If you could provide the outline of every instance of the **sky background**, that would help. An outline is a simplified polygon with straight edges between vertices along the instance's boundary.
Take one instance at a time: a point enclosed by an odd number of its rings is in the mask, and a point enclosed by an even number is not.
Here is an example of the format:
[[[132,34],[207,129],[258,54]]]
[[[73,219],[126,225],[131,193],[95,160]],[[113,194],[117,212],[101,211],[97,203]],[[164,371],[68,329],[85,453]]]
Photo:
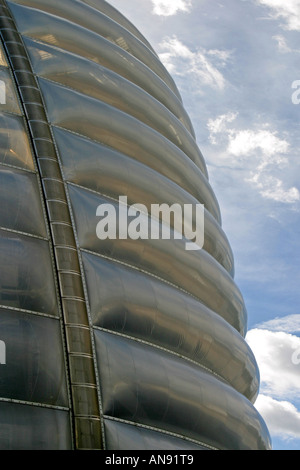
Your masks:
[[[256,357],[260,369],[261,381],[260,393],[255,405],[265,420],[270,430],[274,450],[300,450],[300,269],[300,161],[299,157],[300,141],[299,127],[300,107],[300,0],[108,0],[131,21],[149,41],[175,80],[195,130],[197,141],[207,163],[210,181],[220,204],[224,230],[228,237],[234,253],[236,270],[235,279],[243,294],[248,312],[248,332],[246,338]]]

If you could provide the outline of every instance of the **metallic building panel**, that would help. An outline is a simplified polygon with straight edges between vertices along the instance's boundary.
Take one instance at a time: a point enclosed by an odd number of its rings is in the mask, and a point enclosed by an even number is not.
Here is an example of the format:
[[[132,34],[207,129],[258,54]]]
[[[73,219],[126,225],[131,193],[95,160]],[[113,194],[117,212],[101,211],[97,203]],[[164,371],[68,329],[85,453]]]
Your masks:
[[[28,137],[26,133],[24,121],[21,117],[4,113],[0,113],[0,163],[13,166],[29,170],[34,170],[34,164]]]
[[[157,351],[126,338],[95,330],[97,354],[101,359],[98,363],[102,381],[102,393],[103,411],[105,415],[163,429],[170,432],[179,433],[201,443],[221,449],[249,450],[255,448],[262,450],[268,437],[266,426],[256,410],[244,397],[200,368],[173,357],[162,351]]]
[[[121,195],[127,195],[129,205],[138,202],[147,206],[149,213],[151,209],[151,204],[158,204],[167,203],[171,206],[175,200],[182,205],[187,204],[198,204],[197,200],[184,190],[179,187],[167,178],[143,164],[140,164],[123,154],[105,146],[81,137],[56,127],[53,130],[62,163],[62,168],[67,181],[83,186],[116,199]],[[204,248],[233,275],[234,269],[234,263],[232,251],[226,236],[221,227],[205,208],[204,237]],[[211,201],[211,193],[208,193],[209,199],[205,197],[205,201]],[[101,161],[99,161],[99,152],[101,152]],[[118,171],[122,165],[122,174]],[[84,162],[81,157],[86,154]],[[207,196],[204,186],[203,193]],[[195,214],[192,222],[195,223]],[[203,199],[204,206],[207,206]]]
[[[227,271],[204,250],[186,251],[184,240],[159,240],[133,240],[129,238],[124,240],[114,239],[99,240],[96,234],[95,221],[97,224],[96,211],[99,204],[104,204],[108,202],[114,206],[117,214],[119,209],[117,202],[82,188],[69,185],[69,192],[80,246],[85,249],[111,258],[141,269],[166,281],[195,297],[224,318],[242,334],[244,334],[247,314],[242,296],[238,288]]]
[[[83,260],[87,283],[90,310],[94,326],[141,340],[149,344],[162,348],[199,364],[216,376],[226,381],[252,401],[255,401],[258,387],[257,368],[256,362],[250,349],[240,335],[221,318],[195,299],[156,278],[121,264],[87,253],[83,253]]]
[[[59,322],[55,319],[9,309],[0,308],[0,323],[1,339],[5,342],[7,351],[6,367],[2,367],[0,383],[0,397],[30,402],[67,407],[68,403],[68,396],[60,327]]]
[[[64,19],[77,24],[84,28],[97,34],[120,47],[135,57],[154,71],[179,98],[180,96],[176,86],[172,78],[168,73],[156,55],[151,52],[146,46],[128,31],[120,25],[96,9],[83,4],[80,2],[72,0],[51,0],[51,3],[47,0],[18,0],[13,3],[33,8],[38,8],[39,10]]]
[[[200,151],[194,139],[178,118],[163,105],[142,89],[123,77],[103,66],[94,62],[80,57],[61,49],[25,38],[25,43],[28,49],[32,64],[39,76],[66,86],[111,105],[135,117],[156,130],[170,140],[193,159],[193,155],[198,154],[202,160]]]
[[[173,171],[180,182],[180,172],[186,173],[185,166],[194,171],[198,168],[205,174],[207,170],[201,153],[188,156],[175,145],[158,132],[129,115],[105,103],[44,79],[38,79],[45,100],[51,124],[59,126],[71,131],[84,135],[95,141],[99,141],[138,160],[143,159],[148,165],[158,169],[160,164],[161,172],[166,174],[172,179]],[[136,132],[140,137],[136,141]],[[57,107],[58,101],[63,106]]]
[[[0,105],[0,338],[6,348],[5,364],[0,365],[4,372],[0,380],[0,449],[69,449],[140,450],[271,449],[270,438],[264,422],[253,406],[259,390],[259,372],[254,356],[244,339],[247,329],[247,312],[242,295],[234,280],[234,260],[230,244],[222,228],[219,204],[209,182],[205,161],[196,141],[192,125],[174,81],[142,34],[105,0],[0,0],[0,78],[5,84],[7,101]],[[185,240],[99,239],[96,230],[98,221],[96,210],[100,203],[110,203],[118,211],[118,196],[126,196],[128,204],[143,203],[148,211],[152,204],[204,204],[204,245],[200,251],[185,250]]]
[[[0,439],[0,448],[6,450],[65,450],[71,448],[72,439],[68,412],[64,410],[38,407],[23,403],[10,403],[0,402],[0,414],[1,418]]]
[[[138,161],[123,152],[119,151],[100,142],[93,141],[83,136],[70,132],[64,129],[53,126],[53,130],[62,162],[66,180],[99,192],[116,197],[126,194],[133,203],[145,199],[152,204],[161,201],[171,203],[175,200],[182,204],[195,204],[201,202],[205,207],[219,223],[219,229],[221,229],[218,203],[207,180],[194,168],[196,174],[194,179],[191,178],[189,186],[187,179],[183,181],[184,175],[178,175],[180,185],[171,180],[168,171],[163,175],[157,166],[153,168],[153,160],[147,161],[142,154]],[[233,257],[230,253],[230,263],[233,264]],[[194,188],[196,196],[191,194]],[[117,170],[122,165],[122,172]],[[83,153],[86,159],[80,158]],[[98,158],[101,153],[101,159]]]
[[[1,229],[0,232],[0,263],[1,267],[0,290],[0,305],[37,312],[45,313],[51,315],[57,315],[58,308],[56,299],[55,282],[53,272],[51,255],[47,241]]]
[[[8,2],[13,13],[17,21],[18,28],[23,35],[66,50],[101,64],[107,67],[136,84],[160,101],[166,106],[174,107],[182,109],[180,101],[169,87],[152,70],[123,49],[97,34],[58,17],[47,14],[18,5],[13,2]],[[81,37],[81,41],[77,41],[78,33]]]
[[[1,102],[0,107],[0,111],[10,112],[16,114],[21,114],[16,92],[13,85],[13,81],[11,75],[10,70],[5,67],[0,67],[0,79],[3,83],[5,88],[5,103]]]
[[[0,225],[5,228],[15,230],[42,237],[47,237],[45,224],[43,218],[43,209],[41,204],[40,191],[35,174],[0,165],[0,197],[1,201],[0,212]],[[18,191],[11,191],[12,188],[18,188]]]
[[[115,8],[106,1],[104,0],[80,0],[85,4],[91,6],[104,14],[119,24],[123,26],[126,30],[131,32],[136,38],[142,42],[155,54],[156,54],[151,45],[147,40],[135,26]]]
[[[189,440],[176,437],[171,434],[159,432],[155,430],[109,419],[105,419],[104,422],[107,446],[111,449],[116,450],[128,449],[133,450],[157,450],[168,451],[189,450],[193,451],[198,450],[210,450],[210,448],[203,445],[201,445]],[[186,458],[186,464],[188,461]]]

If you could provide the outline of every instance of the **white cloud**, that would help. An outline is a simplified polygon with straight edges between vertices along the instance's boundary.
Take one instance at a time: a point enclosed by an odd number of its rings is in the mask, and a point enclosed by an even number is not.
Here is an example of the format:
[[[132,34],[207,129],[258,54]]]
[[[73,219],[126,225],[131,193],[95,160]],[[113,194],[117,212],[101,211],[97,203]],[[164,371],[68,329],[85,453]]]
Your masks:
[[[261,329],[267,329],[271,331],[281,331],[289,333],[300,333],[300,315],[298,314],[293,314],[295,315],[290,315],[283,317],[277,317],[268,321],[260,323],[260,324],[256,326]]]
[[[300,195],[299,191],[296,187],[284,188],[283,181],[271,174],[273,170],[289,164],[286,156],[289,150],[289,143],[285,140],[278,137],[276,132],[268,130],[260,130],[256,131],[250,130],[243,130],[241,131],[231,131],[229,138],[228,152],[236,157],[252,155],[256,154],[254,158],[257,163],[255,167],[251,172],[249,178],[245,179],[254,185],[259,191],[264,198],[287,204],[293,204],[300,200]]]
[[[232,51],[230,50],[225,50],[211,49],[207,51],[207,55],[211,56],[216,60],[220,62],[220,65],[225,66],[229,60],[232,56]]]
[[[264,419],[272,436],[279,436],[285,439],[294,439],[300,438],[300,412],[292,401],[299,402],[300,396],[300,338],[293,333],[300,331],[300,324],[299,315],[290,315],[280,318],[276,318],[260,324],[255,328],[249,331],[246,336],[246,340],[253,352],[256,358],[260,372],[261,385],[260,388],[260,393],[255,403],[255,406]]]
[[[217,142],[216,138],[216,134],[218,134],[226,132],[228,123],[230,123],[235,120],[238,114],[237,113],[229,112],[229,113],[218,116],[215,120],[211,119],[208,122],[207,126],[210,132],[210,137],[209,135],[210,141],[214,144],[218,143]]]
[[[275,177],[270,175],[266,175],[262,172],[257,172],[252,175],[247,181],[254,183],[259,190],[261,195],[265,198],[273,200],[279,202],[289,204],[295,203],[300,200],[300,194],[298,188],[294,187],[288,189],[284,189],[282,181]]]
[[[271,17],[277,19],[283,19],[284,21],[283,28],[289,30],[300,30],[300,0],[257,0],[258,4],[267,7],[271,9]]]
[[[264,156],[268,159],[268,157],[276,155],[278,160],[278,154],[286,153],[288,151],[289,145],[287,141],[279,139],[276,135],[276,133],[268,130],[261,130],[255,131],[246,129],[239,131],[233,130],[230,135],[228,150],[232,155],[239,156],[246,155],[256,150],[261,150]],[[279,160],[283,160],[280,156]]]
[[[292,334],[280,331],[271,331],[266,329],[254,328],[247,333],[246,339],[256,358],[260,372],[261,378],[261,392],[277,398],[293,399],[300,398],[300,366],[295,359],[295,352],[300,351],[300,338]]]
[[[225,79],[215,64],[217,61],[219,67],[224,66],[231,53],[228,51],[213,50],[205,51],[204,49],[192,51],[175,36],[171,37],[173,38],[166,37],[159,46],[161,51],[159,57],[169,71],[174,75],[182,76],[186,77],[188,74],[198,81],[198,90],[203,85],[207,85],[222,90],[225,86]]]
[[[271,37],[277,41],[277,43],[279,52],[284,53],[288,53],[293,51],[291,50],[287,44],[286,40],[283,36],[279,35],[278,35]]]
[[[238,113],[230,112],[219,116],[215,119],[209,119],[207,126],[210,133],[209,137],[212,144],[220,143],[228,146],[222,157],[225,162],[235,168],[239,167],[248,172],[245,180],[258,189],[262,197],[272,200],[287,204],[294,204],[300,200],[300,191],[295,187],[285,188],[284,182],[272,173],[288,166],[288,155],[290,147],[289,142],[285,139],[278,137],[277,132],[272,130],[265,124],[263,129],[238,129],[229,125],[236,120]]]
[[[286,154],[289,149],[289,144],[286,140],[278,138],[276,132],[265,129],[257,129],[259,130],[229,128],[228,124],[232,123],[238,117],[238,113],[229,112],[226,114],[221,115],[214,119],[210,119],[207,125],[210,132],[210,139],[215,140],[216,134],[225,133],[228,139],[228,143],[227,152],[234,156],[239,157],[248,155],[259,150],[263,155],[263,167],[267,164],[268,161],[278,164],[286,161],[286,158],[278,154]]]
[[[293,49],[289,47],[286,40],[284,36],[280,35],[275,35],[277,36],[272,36],[272,39],[276,40],[277,42],[278,51],[283,54],[292,53],[300,53],[300,49]]]
[[[272,436],[279,436],[287,439],[290,438],[300,438],[300,413],[294,405],[287,401],[278,401],[269,396],[263,395],[259,395],[255,404],[255,406],[265,421]]]
[[[190,0],[152,0],[153,6],[153,13],[162,16],[170,16],[175,14],[180,11],[186,12],[190,11],[190,9],[192,5],[192,1]]]

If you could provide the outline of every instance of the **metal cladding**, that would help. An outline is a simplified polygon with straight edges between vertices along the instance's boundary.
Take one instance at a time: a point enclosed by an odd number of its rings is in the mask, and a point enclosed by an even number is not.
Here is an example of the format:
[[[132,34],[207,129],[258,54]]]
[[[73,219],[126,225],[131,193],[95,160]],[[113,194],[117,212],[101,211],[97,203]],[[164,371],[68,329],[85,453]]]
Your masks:
[[[209,183],[204,159],[196,143],[193,128],[174,82],[148,43],[132,24],[103,0],[0,0],[1,53],[0,62],[0,79],[7,95],[0,106],[0,338],[5,357],[0,366],[0,449],[234,449],[270,449],[268,430],[253,405],[258,393],[259,375],[255,359],[245,340],[247,316],[243,298],[233,279],[234,269],[231,248],[222,229],[218,203]],[[96,235],[96,208],[103,203],[116,204],[120,195],[128,196],[128,204],[140,203],[149,208],[153,203],[205,204],[205,240],[203,250],[186,251],[182,240],[109,239],[101,240]]]

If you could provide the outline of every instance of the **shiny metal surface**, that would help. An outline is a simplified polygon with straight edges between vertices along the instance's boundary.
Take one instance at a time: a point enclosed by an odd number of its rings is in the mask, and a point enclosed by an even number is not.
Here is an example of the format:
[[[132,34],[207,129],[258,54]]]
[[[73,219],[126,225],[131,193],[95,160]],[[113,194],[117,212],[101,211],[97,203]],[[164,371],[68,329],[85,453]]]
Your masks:
[[[258,386],[257,367],[252,354],[242,337],[219,316],[200,302],[181,291],[152,276],[106,258],[101,258],[90,253],[83,253],[83,258],[87,281],[91,315],[94,326],[110,331],[114,331],[129,337],[142,340],[146,343],[155,345],[198,364],[220,378],[230,383],[250,400],[255,400]]]
[[[174,143],[193,159],[198,155],[203,159],[194,139],[178,118],[163,105],[139,87],[106,67],[99,64],[60,50],[52,46],[40,43],[27,38],[25,42],[34,68],[39,76],[61,84],[109,104],[133,116],[158,131]],[[181,109],[177,114],[185,112]]]
[[[5,84],[8,99],[0,108],[0,339],[6,345],[7,359],[0,367],[0,449],[208,450],[215,449],[271,449],[270,438],[264,422],[253,406],[258,393],[259,373],[255,359],[244,339],[247,328],[247,313],[242,294],[234,280],[234,260],[230,244],[222,228],[219,205],[209,181],[204,159],[195,139],[193,128],[175,84],[148,42],[134,26],[104,0],[0,0],[0,78]],[[98,239],[96,231],[98,205],[109,202],[118,211],[118,196],[126,196],[129,204],[141,203],[149,210],[152,204],[204,204],[204,246],[200,251],[186,251],[184,240]]]
[[[102,380],[103,414],[128,421],[132,421],[152,427],[159,425],[161,429],[195,439],[202,445],[219,449],[264,449],[268,434],[264,423],[256,422],[257,414],[249,401],[213,376],[181,359],[177,359],[166,353],[107,332],[95,331],[97,354],[102,359],[98,363]],[[249,421],[256,424],[249,427]]]
[[[167,451],[168,450],[175,451],[179,449],[182,450],[207,450],[209,449],[188,439],[184,440],[170,433],[163,433],[153,429],[149,429],[136,425],[132,425],[126,422],[115,421],[106,417],[104,424],[107,444],[110,449],[126,449],[142,451],[146,449],[151,449]]]
[[[118,214],[118,207],[114,200],[109,200],[85,189],[73,185],[68,188],[74,216],[79,244],[82,248],[119,261],[153,275],[177,287],[202,302],[208,307],[214,310],[224,318],[242,334],[244,334],[247,314],[241,294],[231,277],[205,250],[192,251],[185,251],[184,241],[180,240],[133,240],[129,238],[124,240],[99,240],[95,231],[91,233],[90,228],[94,223],[97,206],[109,202],[114,205]]]

